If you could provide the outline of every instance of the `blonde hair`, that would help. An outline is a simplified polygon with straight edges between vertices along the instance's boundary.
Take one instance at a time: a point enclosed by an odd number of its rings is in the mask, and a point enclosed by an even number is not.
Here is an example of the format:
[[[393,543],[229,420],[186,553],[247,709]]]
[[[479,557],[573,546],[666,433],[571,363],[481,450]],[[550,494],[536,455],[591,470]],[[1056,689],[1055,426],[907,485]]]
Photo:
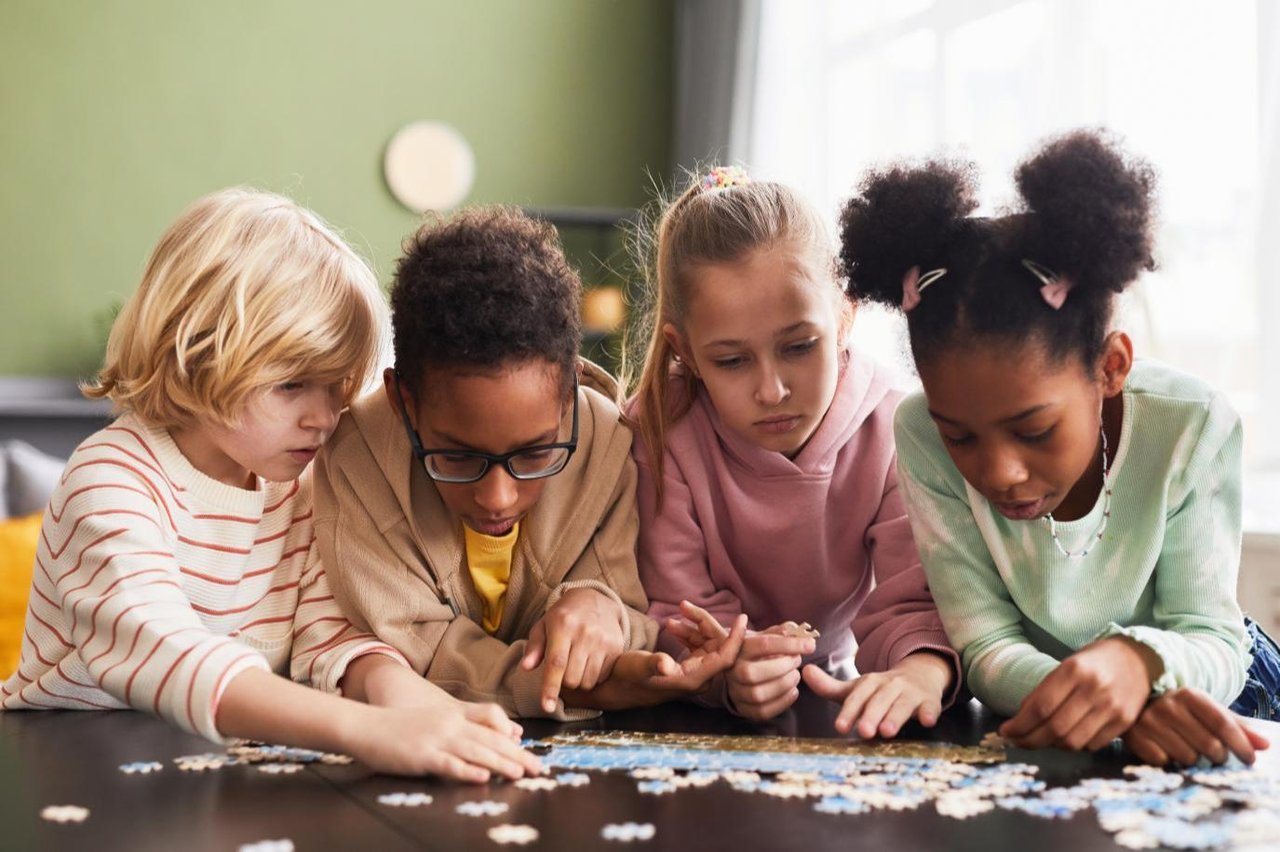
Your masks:
[[[148,262],[140,285],[116,318],[109,336],[104,364],[95,383],[81,388],[87,397],[111,399],[118,410],[129,410],[155,426],[176,427],[207,416],[225,425],[234,425],[252,395],[266,386],[297,378],[346,382],[347,403],[369,383],[385,354],[388,310],[372,269],[319,217],[279,194],[237,187],[210,194],[191,205],[163,235]]]
[[[668,398],[669,379],[678,355],[662,331],[666,322],[682,329],[696,268],[704,265],[741,262],[753,252],[782,244],[794,246],[809,264],[818,280],[829,281],[843,331],[852,319],[852,307],[836,276],[834,249],[825,224],[814,206],[789,187],[775,182],[749,181],[724,187],[710,186],[698,175],[680,195],[661,209],[655,225],[641,225],[637,232],[636,253],[644,273],[646,293],[631,340],[647,343],[640,361],[642,365],[629,421],[644,440],[661,497],[665,431],[688,411],[696,395],[698,380],[689,369],[683,369],[685,394],[679,399]]]

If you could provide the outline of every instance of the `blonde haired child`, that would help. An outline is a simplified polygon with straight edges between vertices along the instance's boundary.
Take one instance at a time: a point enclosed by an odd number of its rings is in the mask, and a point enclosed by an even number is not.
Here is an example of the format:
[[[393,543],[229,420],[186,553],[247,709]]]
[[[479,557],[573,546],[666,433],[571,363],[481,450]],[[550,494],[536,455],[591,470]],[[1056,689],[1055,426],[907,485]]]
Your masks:
[[[230,188],[198,200],[168,229],[151,256],[139,288],[113,325],[103,369],[86,395],[114,400],[119,419],[79,445],[48,505],[37,554],[20,667],[0,688],[4,709],[141,709],[206,738],[244,737],[350,753],[378,770],[409,774],[434,772],[482,782],[494,772],[516,777],[539,766],[517,746],[518,730],[494,707],[461,704],[414,676],[396,650],[352,628],[335,604],[315,548],[310,489],[299,477],[336,424],[339,413],[376,368],[385,334],[385,307],[371,269],[317,217],[280,195]],[[338,697],[337,692],[383,706],[375,707]]]
[[[816,692],[842,704],[836,729],[892,737],[912,715],[929,726],[959,689],[958,658],[948,644],[921,569],[897,485],[892,437],[892,414],[901,396],[883,368],[847,345],[854,310],[835,279],[832,246],[817,211],[790,189],[777,183],[750,181],[741,170],[720,168],[690,186],[661,214],[653,247],[651,331],[639,387],[629,410],[639,427],[633,453],[639,468],[639,565],[652,616],[667,620],[657,647],[675,653],[700,644],[699,636],[678,614],[677,605],[685,599],[712,612],[723,623],[744,612],[752,628],[733,667],[722,677],[716,697],[734,711],[753,719],[776,717],[795,701],[802,676]],[[857,637],[857,669],[868,674],[849,683],[830,676],[851,658]],[[792,622],[810,622],[820,635],[813,637]]]

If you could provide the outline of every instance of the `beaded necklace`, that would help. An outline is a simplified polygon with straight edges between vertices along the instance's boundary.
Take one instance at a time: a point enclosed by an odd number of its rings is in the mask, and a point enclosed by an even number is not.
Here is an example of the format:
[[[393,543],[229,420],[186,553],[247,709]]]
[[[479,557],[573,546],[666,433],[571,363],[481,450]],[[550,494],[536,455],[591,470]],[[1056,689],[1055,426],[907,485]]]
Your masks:
[[[1101,522],[1094,536],[1090,538],[1087,545],[1078,552],[1069,551],[1063,547],[1059,539],[1056,527],[1056,522],[1051,513],[1047,513],[1044,517],[1048,524],[1052,540],[1060,553],[1068,559],[1082,559],[1087,556],[1094,544],[1102,539],[1111,513],[1110,507],[1111,503],[1112,491],[1109,480],[1108,457],[1108,445],[1105,427],[1100,426],[1102,449],[1102,488],[1104,496],[1103,513]]]

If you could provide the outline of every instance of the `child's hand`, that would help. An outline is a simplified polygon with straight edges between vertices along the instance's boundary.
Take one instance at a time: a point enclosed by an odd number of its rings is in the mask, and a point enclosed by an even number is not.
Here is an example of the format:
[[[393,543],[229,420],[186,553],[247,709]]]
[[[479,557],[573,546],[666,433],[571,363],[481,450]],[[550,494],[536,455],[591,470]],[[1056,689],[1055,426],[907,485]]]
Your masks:
[[[736,662],[726,676],[729,697],[735,711],[744,718],[759,721],[770,719],[786,710],[798,697],[801,677],[799,669],[804,655],[814,653],[816,641],[808,636],[785,635],[786,625],[777,625],[762,632],[747,634]]]
[[[695,694],[706,690],[714,677],[730,669],[740,653],[746,634],[747,616],[740,614],[729,631],[720,625],[711,614],[687,601],[681,604],[682,612],[699,631],[700,641],[697,648],[679,662],[662,652],[633,651],[624,653],[615,664],[614,675],[619,681],[661,694],[665,700],[685,694]]]
[[[454,700],[452,704],[440,703],[430,708],[370,707],[371,717],[354,731],[350,753],[377,772],[413,776],[432,774],[474,783],[485,783],[495,773],[510,779],[543,773],[543,769],[537,757],[520,747],[518,735],[512,736],[512,723],[497,705],[470,704]]]
[[[1124,637],[1112,637],[1092,643],[1066,659],[1027,696],[1016,715],[999,727],[999,733],[1022,748],[1053,746],[1073,750],[1098,750],[1129,729],[1138,718],[1150,693],[1150,686],[1159,671],[1160,662],[1149,649]]]
[[[1256,750],[1269,748],[1269,740],[1251,729],[1238,717],[1199,690],[1184,688],[1168,692],[1150,702],[1123,738],[1127,747],[1145,763],[1161,766],[1173,762],[1192,766],[1202,755],[1216,764],[1223,764],[1231,753],[1247,764],[1253,764]]]
[[[952,666],[940,656],[925,651],[908,655],[888,671],[867,674],[849,681],[841,681],[814,664],[803,669],[803,679],[815,693],[829,700],[843,703],[835,722],[836,731],[847,735],[856,724],[858,736],[865,739],[878,735],[888,738],[896,735],[906,721],[914,716],[926,727],[933,727],[941,712],[942,697],[952,678]]]
[[[521,662],[522,669],[532,670],[545,661],[542,691],[542,704],[545,712],[553,712],[562,687],[588,691],[608,679],[614,663],[625,648],[624,639],[616,602],[593,588],[581,588],[567,591],[531,630],[526,653]]]

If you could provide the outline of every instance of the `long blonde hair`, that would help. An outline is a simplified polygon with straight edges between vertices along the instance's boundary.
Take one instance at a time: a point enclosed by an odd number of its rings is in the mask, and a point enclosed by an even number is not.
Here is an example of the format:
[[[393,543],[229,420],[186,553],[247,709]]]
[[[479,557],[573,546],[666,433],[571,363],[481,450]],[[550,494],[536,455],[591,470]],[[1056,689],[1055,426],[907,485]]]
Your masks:
[[[281,195],[244,188],[229,188],[197,200],[167,229],[150,257],[140,285],[117,316],[109,336],[105,360],[96,382],[81,388],[87,397],[111,399],[118,410],[130,410],[152,425],[173,428],[203,417],[233,426],[251,395],[266,386],[299,377],[346,382],[348,403],[370,380],[386,353],[387,307],[371,267],[317,216]]]
[[[709,185],[699,175],[677,197],[637,229],[635,247],[638,263],[644,273],[645,295],[630,335],[629,351],[645,340],[643,355],[629,359],[642,363],[629,422],[644,441],[661,500],[663,460],[666,430],[688,412],[697,392],[698,379],[685,368],[684,394],[678,399],[669,398],[669,378],[678,361],[677,353],[662,331],[666,322],[682,329],[695,270],[703,265],[740,262],[754,252],[781,244],[791,245],[808,260],[818,280],[829,281],[844,330],[852,318],[852,308],[836,276],[834,249],[826,225],[813,205],[789,187],[776,182],[758,181],[736,182],[728,186]]]

